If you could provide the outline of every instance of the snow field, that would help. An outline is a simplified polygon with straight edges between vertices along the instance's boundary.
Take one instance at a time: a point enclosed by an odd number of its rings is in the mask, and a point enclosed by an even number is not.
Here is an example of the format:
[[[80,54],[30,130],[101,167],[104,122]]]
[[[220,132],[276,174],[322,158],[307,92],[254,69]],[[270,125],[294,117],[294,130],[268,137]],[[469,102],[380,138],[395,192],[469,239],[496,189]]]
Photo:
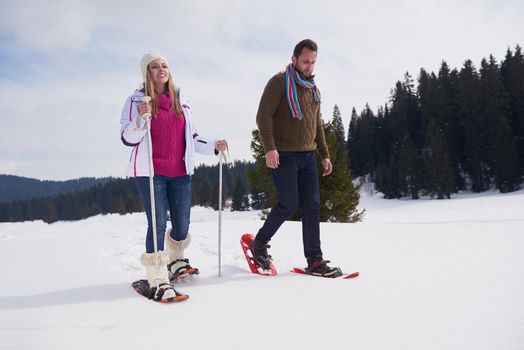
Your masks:
[[[193,208],[190,231],[194,238],[186,254],[201,272],[199,278],[176,285],[177,289],[190,295],[189,301],[166,305],[155,304],[137,295],[130,287],[130,282],[146,275],[138,258],[144,249],[145,218],[143,214],[99,216],[76,222],[60,222],[49,225],[40,222],[0,223],[0,349],[100,349],[156,347],[166,344],[171,348],[202,349],[513,349],[524,349],[524,191],[503,195],[495,193],[455,195],[453,200],[387,200],[363,195],[360,206],[367,209],[364,221],[356,224],[322,223],[321,227],[324,256],[346,272],[360,271],[362,276],[352,280],[330,280],[289,273],[292,266],[304,266],[300,222],[286,222],[271,242],[271,252],[279,275],[274,278],[250,274],[239,244],[240,235],[245,232],[255,233],[261,225],[257,212],[224,212],[222,234],[222,277],[218,277],[217,234],[217,213],[203,208]]]

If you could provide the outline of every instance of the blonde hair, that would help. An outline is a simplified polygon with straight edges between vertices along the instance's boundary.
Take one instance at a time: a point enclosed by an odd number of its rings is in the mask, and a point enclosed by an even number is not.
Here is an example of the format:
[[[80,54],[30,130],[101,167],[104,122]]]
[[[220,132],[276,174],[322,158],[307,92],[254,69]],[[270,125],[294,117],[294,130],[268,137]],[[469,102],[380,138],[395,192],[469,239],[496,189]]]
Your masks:
[[[172,98],[172,103],[171,110],[175,111],[175,116],[179,116],[182,112],[180,104],[179,95],[178,89],[174,87],[173,78],[170,71],[169,76],[166,86]],[[157,114],[157,104],[156,100],[157,94],[154,88],[153,80],[150,78],[149,69],[149,65],[147,66],[146,81],[144,84],[144,94],[151,97],[152,113],[155,118]]]

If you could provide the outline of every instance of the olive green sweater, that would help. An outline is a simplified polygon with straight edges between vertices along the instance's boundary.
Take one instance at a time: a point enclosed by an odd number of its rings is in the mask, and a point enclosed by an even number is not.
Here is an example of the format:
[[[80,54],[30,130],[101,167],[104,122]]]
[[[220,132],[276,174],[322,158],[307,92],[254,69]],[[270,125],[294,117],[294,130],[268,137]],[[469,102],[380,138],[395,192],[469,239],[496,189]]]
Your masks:
[[[292,117],[286,96],[285,72],[281,72],[272,77],[268,82],[261,97],[256,119],[257,124],[263,146],[266,153],[272,150],[300,152],[318,150],[322,159],[329,158],[329,152],[326,144],[322,121],[320,117],[320,104],[315,102],[311,90],[297,86],[297,95],[303,115],[302,121]]]

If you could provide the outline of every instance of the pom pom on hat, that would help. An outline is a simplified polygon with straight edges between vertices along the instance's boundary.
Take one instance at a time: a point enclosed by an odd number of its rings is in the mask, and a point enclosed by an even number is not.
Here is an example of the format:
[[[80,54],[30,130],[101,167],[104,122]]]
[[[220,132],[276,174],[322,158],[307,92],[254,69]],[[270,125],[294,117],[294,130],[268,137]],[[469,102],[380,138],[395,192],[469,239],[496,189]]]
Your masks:
[[[144,83],[146,80],[147,70],[148,64],[157,59],[163,59],[167,64],[167,60],[164,57],[157,53],[153,52],[148,52],[143,55],[141,60],[140,63],[141,70]]]

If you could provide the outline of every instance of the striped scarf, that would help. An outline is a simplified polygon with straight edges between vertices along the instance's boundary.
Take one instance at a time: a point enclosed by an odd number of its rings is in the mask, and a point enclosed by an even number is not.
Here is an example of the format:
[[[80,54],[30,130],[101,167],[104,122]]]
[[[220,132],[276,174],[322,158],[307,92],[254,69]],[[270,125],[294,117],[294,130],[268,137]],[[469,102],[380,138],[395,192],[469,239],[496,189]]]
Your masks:
[[[304,79],[295,68],[293,64],[289,64],[286,68],[286,95],[287,101],[293,117],[302,120],[303,116],[298,99],[297,95],[296,86],[297,84],[304,88],[311,89],[312,91],[315,102],[320,103],[320,92],[315,83],[313,79],[309,80]]]

